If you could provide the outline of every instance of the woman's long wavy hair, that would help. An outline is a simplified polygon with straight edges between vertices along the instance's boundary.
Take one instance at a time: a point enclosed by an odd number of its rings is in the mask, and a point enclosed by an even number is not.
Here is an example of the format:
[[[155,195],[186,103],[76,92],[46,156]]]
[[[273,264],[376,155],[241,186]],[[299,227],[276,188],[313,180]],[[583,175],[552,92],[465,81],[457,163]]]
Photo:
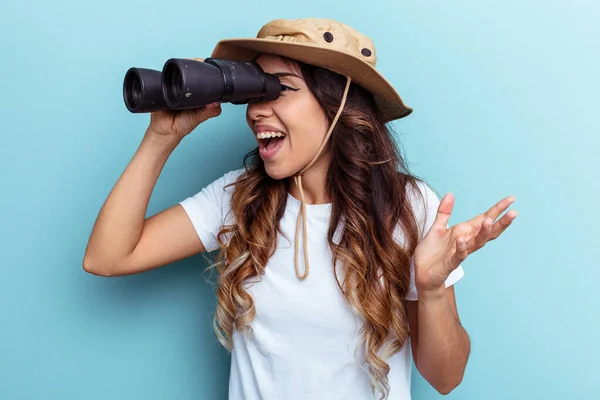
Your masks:
[[[343,279],[334,271],[338,285],[348,306],[365,319],[361,331],[366,361],[372,384],[386,399],[389,392],[387,358],[401,350],[410,334],[404,303],[410,280],[410,261],[418,242],[419,230],[410,202],[409,185],[420,195],[416,182],[422,180],[409,173],[391,132],[383,121],[371,94],[352,82],[347,98],[347,102],[330,139],[331,162],[327,174],[327,192],[332,201],[332,213],[327,238],[333,254],[333,265],[341,262]],[[289,179],[275,180],[267,175],[257,148],[244,158],[245,170],[234,185],[230,206],[234,216],[233,224],[222,227],[218,235],[220,248],[214,267],[218,270],[217,293],[217,306],[213,325],[219,340],[230,352],[233,347],[232,338],[233,330],[244,331],[256,314],[253,299],[243,286],[248,279],[260,277],[276,248],[280,222],[286,206]],[[288,63],[298,69],[331,123],[339,108],[346,81],[344,77],[324,69],[286,59]],[[393,235],[398,227],[404,234],[403,245]],[[334,243],[334,232],[343,219],[341,234]]]

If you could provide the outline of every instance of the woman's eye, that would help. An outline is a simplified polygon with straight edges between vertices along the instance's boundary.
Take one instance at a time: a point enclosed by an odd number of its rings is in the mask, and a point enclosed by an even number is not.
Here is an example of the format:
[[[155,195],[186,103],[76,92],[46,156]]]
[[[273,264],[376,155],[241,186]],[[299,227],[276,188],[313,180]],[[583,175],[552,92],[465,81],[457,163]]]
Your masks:
[[[293,88],[289,86],[285,85],[282,84],[281,86],[281,90],[284,91],[290,91],[288,90],[296,91],[300,89]]]

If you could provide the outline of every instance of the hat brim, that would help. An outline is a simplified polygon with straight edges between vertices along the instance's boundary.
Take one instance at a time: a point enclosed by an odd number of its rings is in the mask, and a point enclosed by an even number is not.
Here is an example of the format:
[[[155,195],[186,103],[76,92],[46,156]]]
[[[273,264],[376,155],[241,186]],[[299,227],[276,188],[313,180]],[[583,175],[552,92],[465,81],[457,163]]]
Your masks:
[[[213,58],[222,58],[234,61],[251,60],[261,53],[266,53],[278,55],[309,64],[328,69],[340,74],[350,77],[353,81],[372,93],[386,123],[407,116],[413,112],[411,107],[407,106],[393,87],[378,71],[367,62],[349,53],[333,49],[329,49],[313,45],[265,39],[227,39],[218,42],[211,56]]]

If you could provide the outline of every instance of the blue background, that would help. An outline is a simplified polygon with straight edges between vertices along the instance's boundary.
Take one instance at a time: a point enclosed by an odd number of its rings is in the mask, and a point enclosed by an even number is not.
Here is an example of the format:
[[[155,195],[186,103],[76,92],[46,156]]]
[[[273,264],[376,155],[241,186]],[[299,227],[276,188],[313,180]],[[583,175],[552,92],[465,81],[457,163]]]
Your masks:
[[[504,235],[464,261],[466,276],[456,287],[460,314],[472,341],[472,352],[463,383],[447,397],[458,399],[596,399],[600,351],[598,244],[600,223],[598,149],[600,4],[594,1],[514,0],[500,2],[462,1],[447,2],[386,0],[355,3],[307,0],[300,2],[244,1],[212,2],[155,0],[84,2],[77,1],[5,0],[0,5],[0,367],[0,399],[225,399],[229,369],[227,353],[218,343],[210,325],[216,298],[203,275],[201,256],[141,274],[117,278],[101,278],[85,273],[81,265],[87,239],[100,207],[140,143],[150,116],[129,114],[122,101],[122,78],[130,65],[160,69],[167,58],[208,57],[219,38],[254,36],[263,23],[276,18],[334,17],[369,35],[375,41],[380,69],[415,111],[411,116],[394,124],[413,172],[423,176],[438,193],[454,192],[456,200],[451,225],[480,213],[505,196],[514,195],[519,216]],[[151,199],[148,216],[169,207],[240,164],[244,153],[255,144],[244,122],[244,106],[224,105],[222,117],[208,121],[185,139],[169,159]],[[413,398],[433,399],[441,396],[413,369]]]

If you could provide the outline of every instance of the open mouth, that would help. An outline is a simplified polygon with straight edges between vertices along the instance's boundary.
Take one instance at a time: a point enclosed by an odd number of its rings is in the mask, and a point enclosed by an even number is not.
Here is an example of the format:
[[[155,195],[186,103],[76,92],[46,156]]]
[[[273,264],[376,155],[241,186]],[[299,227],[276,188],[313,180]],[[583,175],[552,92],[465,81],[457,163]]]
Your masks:
[[[283,132],[261,132],[256,135],[259,143],[260,154],[264,157],[269,157],[273,155],[277,152],[281,146],[286,136]]]

